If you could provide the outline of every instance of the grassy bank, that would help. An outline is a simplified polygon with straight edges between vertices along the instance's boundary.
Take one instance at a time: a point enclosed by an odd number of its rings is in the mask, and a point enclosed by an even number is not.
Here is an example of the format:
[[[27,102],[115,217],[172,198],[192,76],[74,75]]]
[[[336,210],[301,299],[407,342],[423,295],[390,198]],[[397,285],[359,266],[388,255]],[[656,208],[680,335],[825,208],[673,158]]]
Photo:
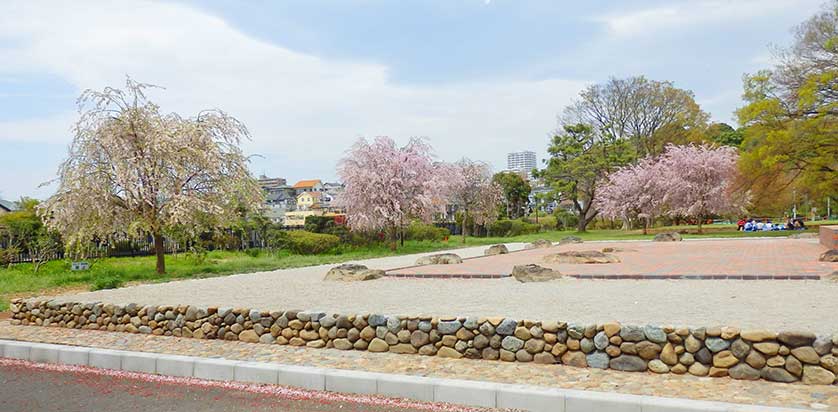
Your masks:
[[[10,269],[0,269],[0,311],[6,310],[10,298],[53,293],[70,290],[85,290],[118,287],[124,284],[162,282],[180,279],[220,276],[232,274],[336,263],[369,258],[418,253],[464,247],[460,237],[452,237],[448,242],[433,242],[409,241],[394,251],[383,245],[364,247],[347,247],[336,253],[316,255],[298,255],[283,251],[273,253],[263,252],[258,257],[239,252],[214,251],[201,258],[185,254],[167,256],[167,273],[159,276],[155,271],[154,256],[98,259],[92,262],[92,267],[86,271],[70,271],[70,261],[52,261],[43,265],[38,273],[34,273],[31,263],[15,265]],[[577,236],[585,240],[634,240],[651,239],[653,234],[643,235],[641,231],[603,230],[594,230],[582,233],[567,231],[551,231],[505,238],[494,237],[488,238],[467,237],[465,246],[472,246],[514,242],[527,242],[542,238],[556,241],[566,236]],[[790,232],[763,232],[747,233],[737,232],[735,226],[727,225],[705,226],[703,235],[693,233],[697,228],[690,226],[656,228],[655,232],[670,230],[689,231],[684,238],[788,236]],[[807,232],[818,230],[815,226]]]

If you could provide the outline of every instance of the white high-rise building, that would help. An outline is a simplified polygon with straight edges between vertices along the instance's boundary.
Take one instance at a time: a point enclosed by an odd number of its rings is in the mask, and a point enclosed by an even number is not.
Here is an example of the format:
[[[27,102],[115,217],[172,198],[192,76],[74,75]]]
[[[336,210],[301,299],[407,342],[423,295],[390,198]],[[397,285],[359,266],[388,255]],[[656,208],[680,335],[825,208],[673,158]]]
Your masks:
[[[526,175],[527,180],[532,178],[532,171],[537,165],[535,152],[531,151],[521,151],[517,152],[508,153],[507,158],[507,169],[511,171],[515,171]]]

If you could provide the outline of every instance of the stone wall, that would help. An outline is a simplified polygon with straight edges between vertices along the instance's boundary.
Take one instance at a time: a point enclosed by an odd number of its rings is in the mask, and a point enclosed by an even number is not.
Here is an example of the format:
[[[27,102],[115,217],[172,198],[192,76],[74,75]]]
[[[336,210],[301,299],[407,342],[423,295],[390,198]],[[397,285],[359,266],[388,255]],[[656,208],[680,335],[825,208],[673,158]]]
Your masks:
[[[12,324],[59,327],[210,339],[240,340],[245,342],[434,356],[566,365],[636,372],[668,373],[755,380],[762,379],[779,382],[802,382],[808,384],[838,384],[838,334],[831,337],[796,331],[741,330],[731,327],[685,328],[622,325],[615,323],[588,325],[551,321],[534,321],[497,317],[434,318],[429,316],[357,315],[341,315],[310,311],[262,311],[253,309],[186,306],[154,306],[14,300],[11,305]]]

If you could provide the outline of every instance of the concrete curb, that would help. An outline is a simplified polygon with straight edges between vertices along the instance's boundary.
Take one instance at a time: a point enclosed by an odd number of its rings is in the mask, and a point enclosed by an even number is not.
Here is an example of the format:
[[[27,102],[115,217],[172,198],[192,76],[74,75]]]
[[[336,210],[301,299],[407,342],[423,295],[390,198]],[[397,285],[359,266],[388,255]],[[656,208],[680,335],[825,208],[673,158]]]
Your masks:
[[[18,341],[0,340],[0,357],[47,363],[65,364],[222,381],[275,384],[314,390],[398,397],[421,401],[450,403],[471,406],[521,409],[536,412],[575,412],[592,411],[615,412],[742,412],[758,410],[766,412],[800,412],[805,410],[704,401],[588,391],[583,391],[497,383],[435,378],[253,362],[92,348]]]

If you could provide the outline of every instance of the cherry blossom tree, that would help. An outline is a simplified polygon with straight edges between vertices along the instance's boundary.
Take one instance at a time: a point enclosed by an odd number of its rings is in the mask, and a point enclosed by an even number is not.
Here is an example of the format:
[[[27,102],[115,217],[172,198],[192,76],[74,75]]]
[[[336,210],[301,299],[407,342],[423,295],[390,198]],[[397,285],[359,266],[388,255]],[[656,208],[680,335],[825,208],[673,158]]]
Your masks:
[[[125,89],[107,88],[101,91],[85,90],[78,100],[80,117],[74,127],[75,135],[70,147],[68,157],[59,167],[57,192],[39,207],[39,212],[48,227],[58,231],[70,242],[84,242],[93,238],[106,239],[118,234],[152,235],[154,242],[157,273],[165,273],[163,235],[169,231],[195,233],[234,222],[242,212],[258,208],[262,201],[261,190],[247,169],[248,160],[239,147],[241,140],[249,137],[248,130],[239,120],[219,110],[202,111],[192,118],[184,118],[175,113],[163,114],[158,106],[146,98],[145,91],[154,86],[136,82],[128,77]]]
[[[644,219],[644,235],[653,216],[664,214],[695,217],[698,222],[698,231],[702,233],[702,223],[706,217],[740,211],[747,203],[749,194],[735,191],[733,185],[736,176],[738,155],[735,148],[724,146],[715,148],[707,145],[668,145],[660,156],[654,158],[648,157],[633,165],[623,167],[608,176],[608,182],[602,189],[596,202],[597,207],[604,216],[630,221],[636,218]]]
[[[598,197],[595,202],[600,214],[605,217],[622,219],[627,224],[635,219],[643,219],[643,233],[647,234],[647,229],[654,217],[661,213],[669,197],[668,186],[661,179],[661,167],[657,159],[647,157],[636,164],[622,167],[609,175],[606,183],[601,189]]]
[[[502,192],[500,186],[494,181],[491,169],[487,164],[464,158],[449,167],[447,191],[447,197],[451,203],[455,205],[462,214],[462,238],[464,243],[467,235],[467,223],[470,217],[478,225],[484,225],[492,222],[497,218],[498,208],[502,198]]]
[[[361,230],[382,230],[386,232],[394,247],[399,232],[413,219],[420,219],[428,223],[439,206],[443,187],[439,178],[440,169],[434,161],[431,146],[420,138],[411,138],[405,146],[399,148],[390,137],[376,137],[371,143],[362,138],[355,143],[338,165],[338,174],[346,186],[340,200],[347,213],[347,223],[351,228]]]
[[[735,191],[734,182],[736,176],[738,155],[736,149],[728,146],[716,147],[705,145],[668,145],[658,160],[658,180],[662,186],[666,187],[670,214],[695,217],[698,222],[698,231],[702,234],[702,223],[707,217],[741,211],[747,203],[749,194]]]

